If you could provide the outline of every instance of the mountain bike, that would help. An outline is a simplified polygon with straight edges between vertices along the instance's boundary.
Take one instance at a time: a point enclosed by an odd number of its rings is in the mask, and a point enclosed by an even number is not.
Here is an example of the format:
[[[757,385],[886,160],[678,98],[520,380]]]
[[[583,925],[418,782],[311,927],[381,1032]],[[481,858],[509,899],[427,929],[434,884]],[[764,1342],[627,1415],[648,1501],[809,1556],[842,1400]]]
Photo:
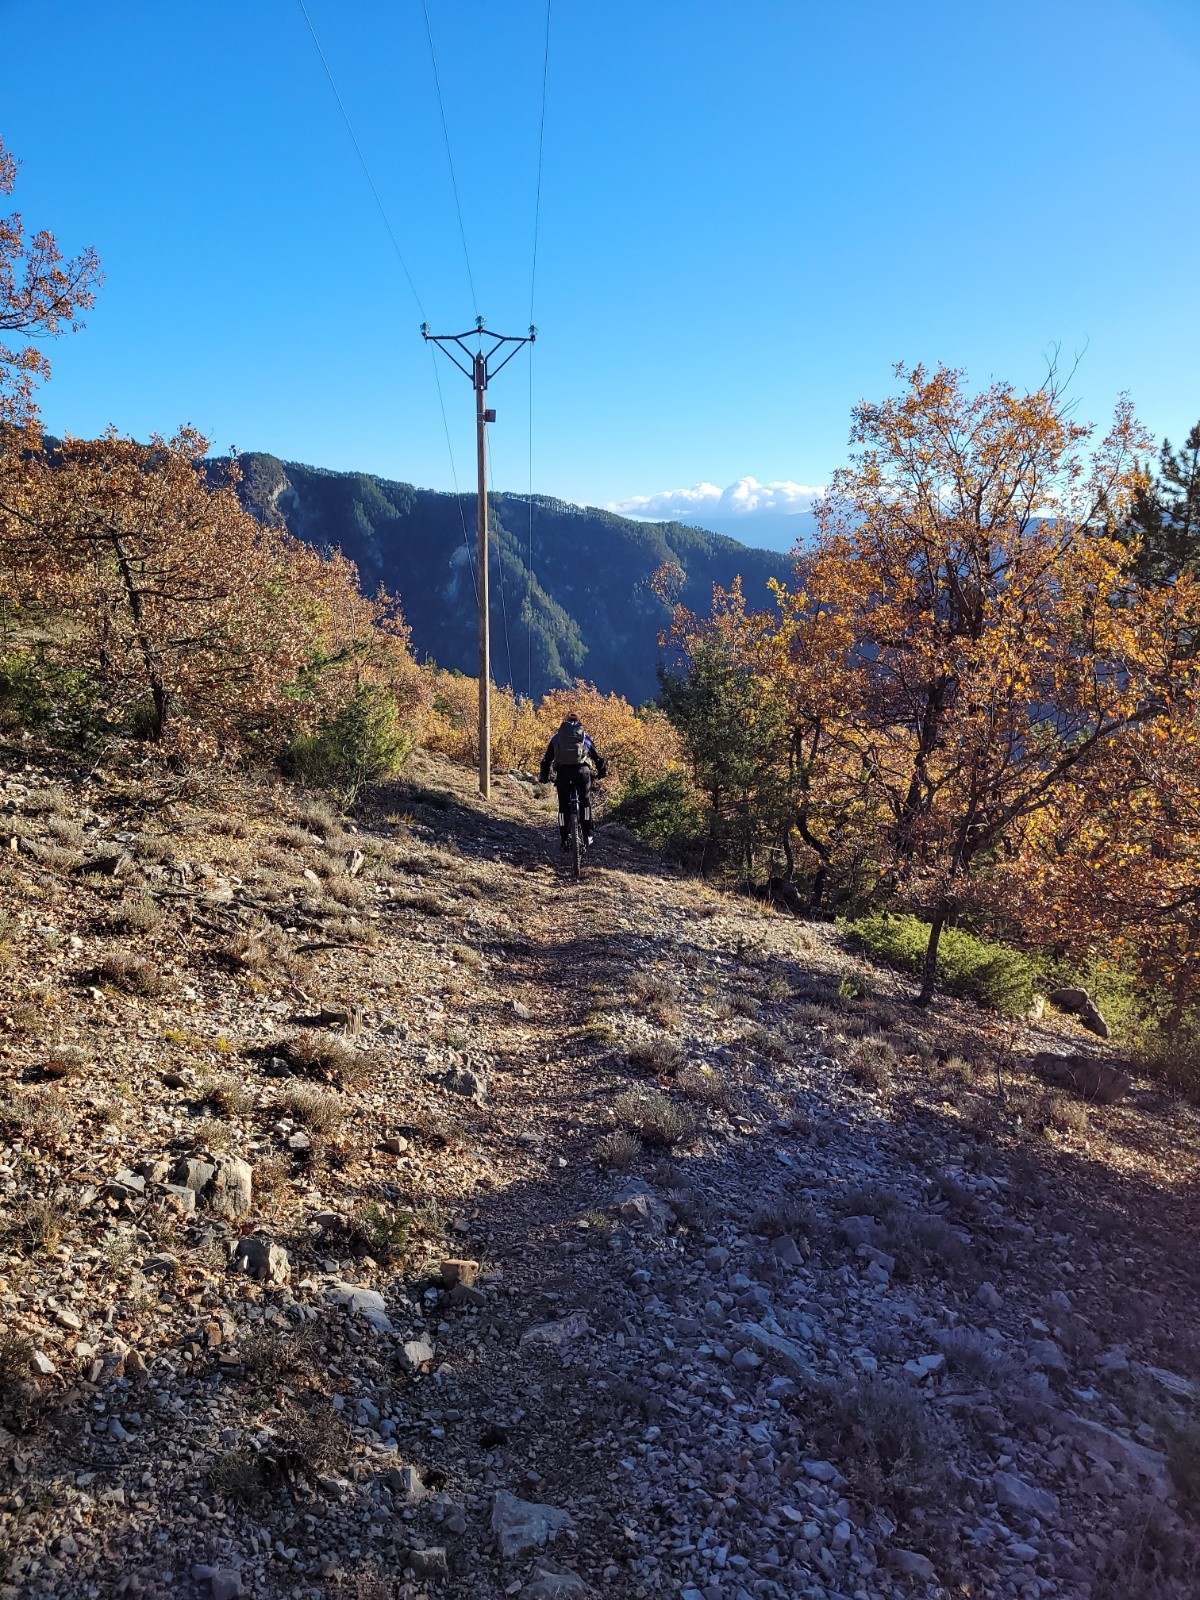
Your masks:
[[[572,787],[567,815],[568,849],[568,859],[570,874],[573,880],[578,881],[581,876],[582,865],[588,849],[584,836],[580,812],[578,791]],[[593,788],[600,781],[598,777],[593,777]]]
[[[583,861],[587,848],[583,833],[578,794],[574,787],[571,793],[567,819],[569,850],[569,866],[572,879],[576,881],[580,880]]]

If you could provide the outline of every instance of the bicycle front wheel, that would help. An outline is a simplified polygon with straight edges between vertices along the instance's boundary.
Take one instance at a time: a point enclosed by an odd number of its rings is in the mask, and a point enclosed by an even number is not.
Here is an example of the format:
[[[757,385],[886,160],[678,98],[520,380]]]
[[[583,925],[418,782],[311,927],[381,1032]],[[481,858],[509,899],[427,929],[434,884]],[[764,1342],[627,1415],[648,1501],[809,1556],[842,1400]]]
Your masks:
[[[571,868],[572,877],[576,880],[580,879],[583,851],[582,834],[578,812],[573,809],[571,821],[571,833],[570,846]]]

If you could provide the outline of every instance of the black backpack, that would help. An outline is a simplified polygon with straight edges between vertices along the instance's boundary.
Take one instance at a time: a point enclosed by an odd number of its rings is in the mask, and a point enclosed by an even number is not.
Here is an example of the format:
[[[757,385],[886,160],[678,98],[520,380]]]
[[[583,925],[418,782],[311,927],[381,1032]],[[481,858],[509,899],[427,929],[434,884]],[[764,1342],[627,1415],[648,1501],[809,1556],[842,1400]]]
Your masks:
[[[558,767],[583,765],[588,755],[587,736],[581,724],[576,721],[565,721],[554,736],[553,742],[554,758]]]

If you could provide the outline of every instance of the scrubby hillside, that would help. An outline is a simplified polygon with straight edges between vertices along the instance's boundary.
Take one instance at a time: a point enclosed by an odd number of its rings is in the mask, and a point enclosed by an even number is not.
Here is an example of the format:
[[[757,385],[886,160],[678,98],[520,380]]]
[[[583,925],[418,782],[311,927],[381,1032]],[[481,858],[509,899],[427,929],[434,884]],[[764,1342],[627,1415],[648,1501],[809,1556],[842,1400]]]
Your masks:
[[[836,936],[687,881],[609,827],[578,891],[560,878],[545,794],[509,775],[484,816],[464,771],[421,757],[409,781],[372,793],[352,820],[276,782],[172,776],[150,766],[50,770],[8,747],[0,776],[5,997],[0,1007],[0,1548],[2,1597],[372,1596],[677,1597],[681,1600],[933,1600],[937,1596],[1187,1597],[1198,1591],[1190,1518],[1200,1492],[1196,1114],[1139,1083],[1119,1105],[1092,1108],[1032,1076],[1032,1053],[1074,1042],[953,1001],[920,1015],[901,1002],[902,983],[845,949]]]

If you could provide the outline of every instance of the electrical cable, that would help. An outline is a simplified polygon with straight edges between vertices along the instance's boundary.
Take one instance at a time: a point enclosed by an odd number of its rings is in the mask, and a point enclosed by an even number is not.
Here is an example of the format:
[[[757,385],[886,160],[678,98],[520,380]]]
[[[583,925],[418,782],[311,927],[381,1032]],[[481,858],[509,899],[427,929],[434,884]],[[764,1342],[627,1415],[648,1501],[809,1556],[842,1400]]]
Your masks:
[[[423,320],[425,316],[424,308],[371,172],[335,81],[326,56],[304,0],[297,0],[348,133],[398,260]]]
[[[298,0],[299,6],[379,213],[423,321],[425,311],[361,146],[355,132],[314,25],[304,0]],[[458,482],[455,462],[443,393],[435,353],[431,347],[430,355],[443,425],[466,555],[477,606],[479,597],[479,590]]]
[[[540,114],[533,242],[530,301],[530,324],[534,319],[534,298],[536,282],[545,134],[552,0],[547,1],[542,80],[541,110]]]
[[[539,128],[531,277],[529,323],[533,327],[536,284],[544,152],[551,23],[553,0],[547,0],[542,73],[542,86]],[[527,508],[528,514],[527,554],[527,694],[532,700],[532,646],[534,565],[533,554],[533,344],[531,340],[529,347],[528,385],[528,414],[529,448]]]
[[[478,319],[478,304],[470,261],[462,209],[452,151],[429,15],[428,0],[422,0],[426,31],[435,83],[439,110],[460,235],[474,312]]]

